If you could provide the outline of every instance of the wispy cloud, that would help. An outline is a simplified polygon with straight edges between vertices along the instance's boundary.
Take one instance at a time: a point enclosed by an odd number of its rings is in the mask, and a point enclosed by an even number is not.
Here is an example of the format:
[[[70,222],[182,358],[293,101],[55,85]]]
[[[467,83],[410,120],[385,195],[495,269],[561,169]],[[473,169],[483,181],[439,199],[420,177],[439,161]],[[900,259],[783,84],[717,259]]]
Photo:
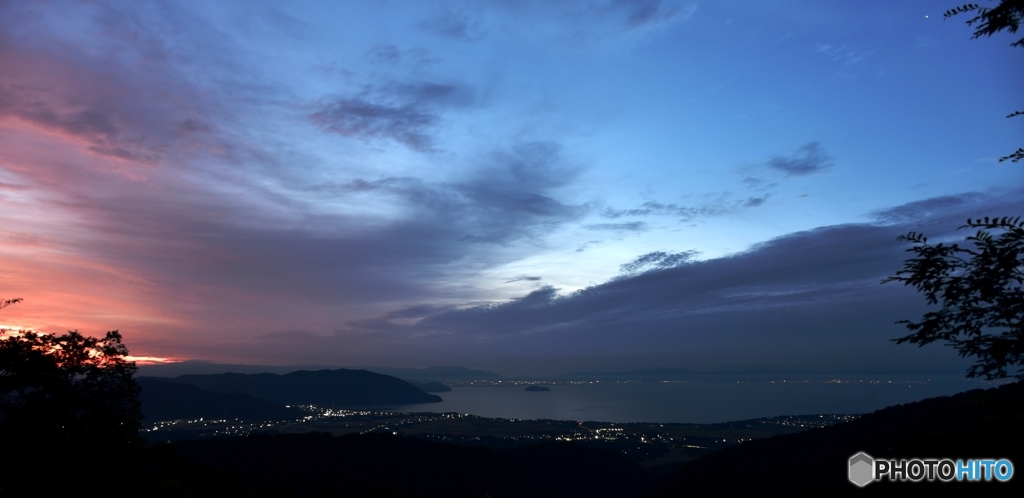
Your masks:
[[[600,223],[583,225],[583,228],[590,230],[609,231],[644,231],[648,229],[647,223],[640,221],[633,221],[635,222],[617,223]]]
[[[787,156],[778,155],[773,157],[766,163],[768,167],[779,170],[790,176],[804,176],[822,172],[834,166],[833,159],[818,142],[814,141],[803,145],[792,154]]]
[[[872,216],[877,220],[884,223],[904,223],[932,218],[947,217],[954,213],[959,214],[967,207],[981,203],[986,198],[982,194],[974,193],[967,193],[957,195],[937,197],[913,202],[892,208],[874,212]]]
[[[138,163],[151,164],[160,159],[168,145],[179,141],[179,132],[203,132],[202,122],[194,118],[184,116],[177,122],[154,122],[147,120],[149,113],[128,107],[123,100],[116,99],[111,90],[81,93],[74,98],[70,94],[73,88],[37,88],[20,83],[17,75],[5,82],[0,79],[0,118],[14,118],[43,131],[83,143],[86,150],[96,154]],[[21,65],[18,57],[7,56],[8,67],[16,69]],[[141,97],[139,90],[124,88],[126,94]]]
[[[312,121],[326,131],[348,137],[353,137],[365,140],[391,139],[419,152],[429,152],[434,150],[431,132],[441,119],[439,114],[442,110],[469,105],[473,100],[472,92],[465,86],[432,82],[394,83],[369,88],[356,97],[326,99],[316,105],[317,110],[309,115]]]
[[[866,58],[869,54],[855,47],[850,47],[845,44],[840,45],[826,44],[822,44],[817,47],[816,52],[822,54],[835,61],[847,66],[853,66],[863,63]]]
[[[762,205],[770,198],[771,194],[766,194],[756,197],[750,197],[740,200],[731,200],[729,194],[723,194],[717,196],[711,201],[695,205],[687,205],[654,201],[648,201],[634,208],[622,209],[606,209],[600,213],[603,217],[614,219],[626,217],[661,216],[674,217],[684,222],[721,216],[737,212],[742,209],[756,208]],[[638,222],[596,225],[600,226],[617,227],[624,229],[631,227],[635,230],[645,229],[647,225],[633,225]]]
[[[665,215],[678,217],[683,220],[689,221],[696,218],[717,216],[725,213],[730,210],[720,202],[713,203],[697,206],[685,206],[674,203],[665,203],[654,201],[648,201],[635,208],[623,209],[609,209],[604,211],[602,215],[609,218],[617,218],[629,216]]]
[[[396,45],[392,44],[378,44],[371,48],[367,53],[370,58],[378,62],[397,63],[401,57],[400,51]]]
[[[676,253],[660,251],[652,252],[639,256],[630,262],[620,266],[621,276],[626,277],[634,276],[651,271],[673,268],[686,264],[692,263],[694,258],[699,255],[699,251],[691,250]]]
[[[483,27],[481,20],[472,16],[465,12],[446,11],[432,18],[422,21],[419,26],[428,31],[441,36],[462,41],[477,41],[483,38],[487,32]]]
[[[512,283],[522,281],[529,281],[533,282],[542,280],[542,277],[536,276],[519,276],[506,281],[503,283]]]
[[[614,0],[605,7],[611,13],[616,13],[624,16],[624,24],[631,28],[645,28],[689,20],[697,10],[698,3],[686,3],[669,0]]]
[[[325,195],[371,194],[391,197],[408,208],[408,212],[416,213],[415,223],[423,230],[435,230],[455,238],[450,243],[487,243],[504,244],[522,238],[538,235],[577,218],[586,212],[586,206],[563,203],[554,196],[555,190],[571,182],[577,169],[566,164],[557,145],[552,143],[526,143],[493,154],[480,165],[477,173],[459,182],[447,183],[430,182],[417,178],[401,177],[372,180],[357,179],[342,183],[317,185],[314,190]]]
[[[763,205],[771,195],[766,193],[765,195],[758,197],[749,197],[744,201],[742,203],[742,207],[747,208],[757,207]]]
[[[580,253],[584,252],[591,247],[602,243],[602,240],[589,240],[584,243],[575,249],[575,252]]]
[[[361,99],[340,99],[324,104],[319,111],[310,114],[310,118],[327,131],[345,136],[365,139],[380,138],[389,138],[421,152],[427,152],[433,149],[432,141],[427,132],[438,120],[437,116],[412,105],[392,106],[375,104]]]

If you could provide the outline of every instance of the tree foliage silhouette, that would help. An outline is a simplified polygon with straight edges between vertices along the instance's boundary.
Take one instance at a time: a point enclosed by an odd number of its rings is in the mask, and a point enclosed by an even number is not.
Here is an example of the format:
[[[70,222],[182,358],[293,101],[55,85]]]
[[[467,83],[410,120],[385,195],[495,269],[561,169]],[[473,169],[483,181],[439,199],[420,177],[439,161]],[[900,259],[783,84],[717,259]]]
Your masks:
[[[1005,30],[1011,33],[1016,33],[1024,16],[1024,0],[1001,0],[997,6],[992,8],[984,7],[971,3],[956,7],[945,12],[944,19],[967,13],[972,13],[976,15],[967,21],[968,26],[976,26],[972,39],[984,36],[989,37],[996,33]],[[1015,152],[1000,158],[999,162],[1007,161],[1016,162],[1024,159],[1024,148],[1018,148]],[[1011,46],[1024,48],[1024,37],[1014,42]],[[1007,118],[1024,115],[1024,111],[1018,111],[1008,114]]]
[[[967,377],[983,376],[988,379],[1008,377],[1007,369],[1017,367],[1015,377],[1024,378],[1024,223],[1018,218],[986,219],[970,220],[958,229],[978,228],[977,234],[966,238],[974,247],[962,247],[957,243],[931,245],[923,234],[912,232],[898,238],[917,244],[906,250],[915,254],[895,276],[887,278],[882,282],[899,281],[922,292],[930,305],[940,304],[941,310],[926,312],[921,321],[900,320],[914,333],[894,340],[898,343],[908,342],[922,346],[940,340],[957,349],[960,355],[977,357],[977,362],[968,370]],[[999,231],[995,236],[989,231]]]
[[[139,435],[142,419],[138,397],[140,389],[132,377],[137,369],[134,363],[126,360],[128,352],[118,331],[107,332],[103,338],[86,337],[74,330],[62,335],[45,334],[29,331],[0,330],[0,436],[4,449],[0,454],[0,472],[23,479],[28,475],[45,475],[48,466],[73,463],[81,470],[131,459],[144,444]],[[3,305],[12,304],[19,300],[6,300]]]

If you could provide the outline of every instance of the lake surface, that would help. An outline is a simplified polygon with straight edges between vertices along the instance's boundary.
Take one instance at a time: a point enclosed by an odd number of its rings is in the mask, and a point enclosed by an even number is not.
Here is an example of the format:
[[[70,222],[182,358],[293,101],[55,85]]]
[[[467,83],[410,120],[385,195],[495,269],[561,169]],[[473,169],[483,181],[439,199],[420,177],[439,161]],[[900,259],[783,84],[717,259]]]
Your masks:
[[[444,401],[436,403],[397,406],[389,409],[414,412],[453,412],[500,418],[577,420],[582,421],[683,423],[714,423],[783,415],[824,414],[855,414],[868,413],[891,405],[912,402],[931,397],[950,395],[972,389],[994,387],[999,384],[951,377],[858,378],[842,379],[794,377],[788,378],[758,378],[746,380],[660,381],[599,381],[591,383],[536,383],[550,387],[550,392],[526,392],[525,384],[505,386],[455,386],[452,392],[438,393]]]

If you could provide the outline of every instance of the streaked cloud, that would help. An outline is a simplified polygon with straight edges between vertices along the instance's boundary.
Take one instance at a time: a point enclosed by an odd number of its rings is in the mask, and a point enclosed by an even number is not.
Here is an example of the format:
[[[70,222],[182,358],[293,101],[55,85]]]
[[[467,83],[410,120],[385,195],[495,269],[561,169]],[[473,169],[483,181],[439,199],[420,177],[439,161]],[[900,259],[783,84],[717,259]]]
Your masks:
[[[626,264],[620,265],[621,277],[630,277],[651,271],[673,268],[686,264],[692,263],[694,258],[699,255],[699,251],[691,250],[675,253],[660,251],[651,252],[637,257],[632,261]]]
[[[648,229],[646,222],[636,221],[635,222],[617,223],[600,223],[583,225],[583,228],[590,230],[621,231],[643,231]]]
[[[506,281],[503,283],[512,283],[522,281],[527,281],[534,282],[542,280],[542,277],[536,276],[519,276]]]
[[[772,195],[768,194],[757,197],[751,197],[741,200],[733,200],[729,193],[714,196],[706,202],[693,205],[686,205],[678,203],[667,203],[655,201],[647,201],[634,208],[622,209],[606,209],[600,213],[603,217],[614,219],[625,217],[661,216],[675,217],[680,221],[686,222],[722,216],[737,212],[742,209],[761,207]],[[609,227],[629,224],[603,224]],[[637,230],[647,225],[636,225]]]
[[[985,201],[985,196],[977,193],[967,193],[951,196],[942,196],[913,202],[892,208],[873,212],[873,217],[883,223],[904,223],[938,217],[945,217],[952,213],[962,212],[973,205],[978,205]],[[976,217],[988,213],[977,213]]]
[[[786,156],[775,156],[766,163],[768,167],[779,170],[790,176],[804,176],[822,172],[834,166],[833,158],[826,152],[819,142],[814,141],[805,144],[796,150],[793,154]]]
[[[466,12],[446,11],[427,20],[422,21],[419,26],[424,29],[437,35],[448,38],[464,41],[475,41],[479,40],[485,36],[487,32],[483,27],[480,19],[475,18]]]
[[[609,11],[623,14],[625,24],[631,28],[647,27],[674,22],[689,20],[697,10],[698,4],[667,0],[614,0],[606,6]]]
[[[419,152],[430,152],[434,150],[434,141],[431,135],[434,127],[441,120],[440,113],[443,109],[468,105],[472,100],[472,92],[464,86],[431,82],[393,83],[366,90],[359,97],[328,99],[317,104],[317,110],[309,115],[311,120],[326,131],[348,137],[355,137],[363,140],[384,139],[393,140]]]
[[[437,116],[423,111],[412,105],[394,106],[381,105],[357,99],[340,99],[324,104],[319,111],[310,114],[310,118],[327,131],[345,136],[365,139],[378,138],[389,138],[421,152],[433,150],[432,142],[427,133],[428,129],[439,120]]]

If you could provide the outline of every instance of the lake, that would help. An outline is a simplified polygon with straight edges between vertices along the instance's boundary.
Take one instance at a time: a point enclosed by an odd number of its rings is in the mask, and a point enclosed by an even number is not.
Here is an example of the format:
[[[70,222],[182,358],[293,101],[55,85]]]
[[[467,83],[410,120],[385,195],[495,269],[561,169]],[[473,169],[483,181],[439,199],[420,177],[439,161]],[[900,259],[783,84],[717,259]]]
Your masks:
[[[596,381],[591,383],[537,382],[550,388],[550,392],[526,392],[523,385],[454,386],[452,392],[438,393],[444,401],[437,403],[397,406],[389,409],[414,412],[452,412],[499,418],[576,420],[582,421],[684,423],[714,423],[782,415],[825,414],[857,414],[868,413],[891,405],[912,402],[931,397],[950,395],[971,389],[995,387],[996,383],[965,379],[961,376],[937,377],[811,378],[805,377],[754,378],[739,380],[661,381]]]

